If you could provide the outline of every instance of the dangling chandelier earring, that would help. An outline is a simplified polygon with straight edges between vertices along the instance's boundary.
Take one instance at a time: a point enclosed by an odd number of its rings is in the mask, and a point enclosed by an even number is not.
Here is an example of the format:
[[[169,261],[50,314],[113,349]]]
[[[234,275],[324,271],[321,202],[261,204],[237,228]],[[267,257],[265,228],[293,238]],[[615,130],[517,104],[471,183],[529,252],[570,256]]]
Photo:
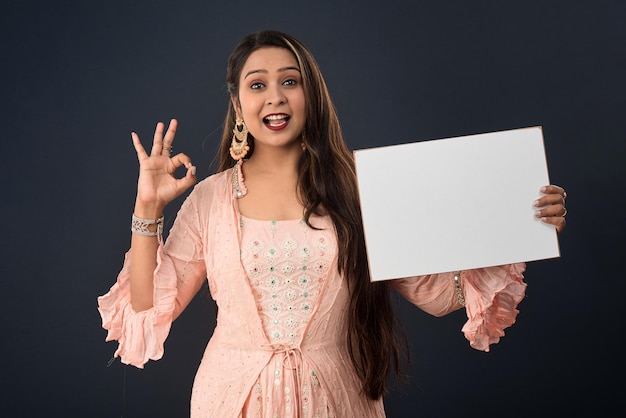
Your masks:
[[[244,158],[247,154],[250,148],[247,141],[248,135],[248,131],[245,123],[242,118],[237,115],[235,125],[233,129],[233,135],[230,149],[230,153],[231,157],[235,160],[240,160]]]

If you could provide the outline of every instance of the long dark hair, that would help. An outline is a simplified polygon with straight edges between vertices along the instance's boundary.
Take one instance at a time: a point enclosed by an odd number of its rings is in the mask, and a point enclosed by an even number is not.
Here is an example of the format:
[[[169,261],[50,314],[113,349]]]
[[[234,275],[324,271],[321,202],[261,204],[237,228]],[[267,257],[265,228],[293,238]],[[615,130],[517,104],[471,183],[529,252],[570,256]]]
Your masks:
[[[362,383],[362,390],[368,398],[379,399],[387,390],[387,376],[392,369],[399,373],[403,345],[396,331],[399,325],[391,303],[390,289],[386,282],[371,282],[369,272],[353,156],[345,143],[335,108],[316,60],[305,45],[290,35],[281,32],[267,30],[251,34],[242,39],[229,57],[226,76],[229,93],[233,99],[238,99],[239,79],[243,66],[252,52],[264,47],[279,47],[290,51],[296,59],[301,72],[305,97],[306,121],[302,136],[307,150],[300,159],[298,177],[298,196],[305,209],[305,219],[308,224],[311,214],[327,213],[334,223],[338,240],[338,270],[346,278],[350,291],[347,343],[352,362]],[[219,172],[232,167],[235,163],[228,151],[235,122],[235,110],[230,100],[219,154]],[[249,155],[254,152],[252,138]]]

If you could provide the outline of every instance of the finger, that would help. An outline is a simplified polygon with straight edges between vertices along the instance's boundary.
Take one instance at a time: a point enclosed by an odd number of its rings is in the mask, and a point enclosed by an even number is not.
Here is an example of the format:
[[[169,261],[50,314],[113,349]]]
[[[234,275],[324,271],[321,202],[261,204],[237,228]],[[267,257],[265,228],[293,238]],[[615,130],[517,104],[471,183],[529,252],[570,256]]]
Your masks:
[[[190,177],[195,183],[196,180],[196,173],[197,169],[196,166],[194,166],[190,164],[187,171],[186,177]]]
[[[164,125],[162,122],[158,122],[156,126],[154,135],[153,139],[153,143],[151,151],[151,156],[159,156],[162,154],[163,142],[163,137]]]
[[[554,204],[558,203],[565,204],[566,193],[561,187],[553,185],[549,185],[541,188],[541,192],[543,195],[533,203],[535,207],[540,207]]]
[[[134,148],[135,148],[138,158],[139,161],[144,160],[142,159],[148,158],[148,155],[140,141],[139,137],[138,136],[135,132],[131,132],[131,136]]]
[[[162,151],[167,152],[171,154],[172,150],[172,145],[176,132],[178,123],[176,119],[172,119],[169,124],[168,129],[163,139]]]
[[[544,223],[554,225],[557,232],[558,233],[562,232],[566,225],[566,221],[564,217],[547,217],[543,218],[540,219]]]
[[[546,195],[541,197],[534,202],[534,206],[538,208],[544,207],[546,206],[559,204],[563,205],[564,201],[561,195],[555,194],[549,194],[551,195]]]
[[[542,187],[540,191],[545,194],[548,195],[558,195],[563,199],[565,199],[566,195],[566,194],[565,190],[561,187],[556,185],[548,185],[543,187]]]
[[[563,204],[560,203],[547,206],[542,209],[534,211],[537,218],[552,217],[564,217],[567,212],[566,208]]]
[[[182,193],[196,182],[196,167],[191,163],[191,159],[186,155],[181,153],[175,156],[170,159],[175,171],[175,169],[184,165],[187,169],[185,176],[181,178],[176,181],[177,195]]]
[[[196,183],[196,167],[190,163],[185,167],[187,167],[187,171],[185,176],[177,181],[177,186],[179,193],[183,192],[194,184]]]
[[[190,157],[183,153],[180,153],[170,157],[170,161],[172,166],[172,172],[178,168],[182,166],[184,166],[188,168],[192,166],[191,159]]]

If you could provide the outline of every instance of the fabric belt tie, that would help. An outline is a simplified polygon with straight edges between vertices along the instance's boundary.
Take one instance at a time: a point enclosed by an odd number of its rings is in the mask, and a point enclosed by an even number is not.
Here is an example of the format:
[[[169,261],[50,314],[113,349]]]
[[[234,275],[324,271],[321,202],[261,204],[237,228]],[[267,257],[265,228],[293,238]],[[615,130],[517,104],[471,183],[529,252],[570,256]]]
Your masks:
[[[300,397],[302,362],[302,352],[299,346],[292,347],[281,343],[279,344],[264,344],[260,346],[264,351],[268,351],[277,354],[283,354],[282,363],[283,369],[289,369],[293,371],[292,376],[292,381],[294,393],[294,409],[300,413]]]

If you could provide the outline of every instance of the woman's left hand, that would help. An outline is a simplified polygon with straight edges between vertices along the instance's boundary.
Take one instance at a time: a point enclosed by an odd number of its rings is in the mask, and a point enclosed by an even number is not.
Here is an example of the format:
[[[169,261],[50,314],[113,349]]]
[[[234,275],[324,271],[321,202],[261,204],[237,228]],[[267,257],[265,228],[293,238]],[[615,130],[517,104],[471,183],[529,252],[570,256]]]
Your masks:
[[[565,218],[567,211],[565,204],[567,195],[563,188],[555,185],[549,185],[541,188],[541,193],[544,195],[534,202],[534,206],[536,209],[535,216],[545,223],[555,225],[557,233],[562,232],[566,224]]]

